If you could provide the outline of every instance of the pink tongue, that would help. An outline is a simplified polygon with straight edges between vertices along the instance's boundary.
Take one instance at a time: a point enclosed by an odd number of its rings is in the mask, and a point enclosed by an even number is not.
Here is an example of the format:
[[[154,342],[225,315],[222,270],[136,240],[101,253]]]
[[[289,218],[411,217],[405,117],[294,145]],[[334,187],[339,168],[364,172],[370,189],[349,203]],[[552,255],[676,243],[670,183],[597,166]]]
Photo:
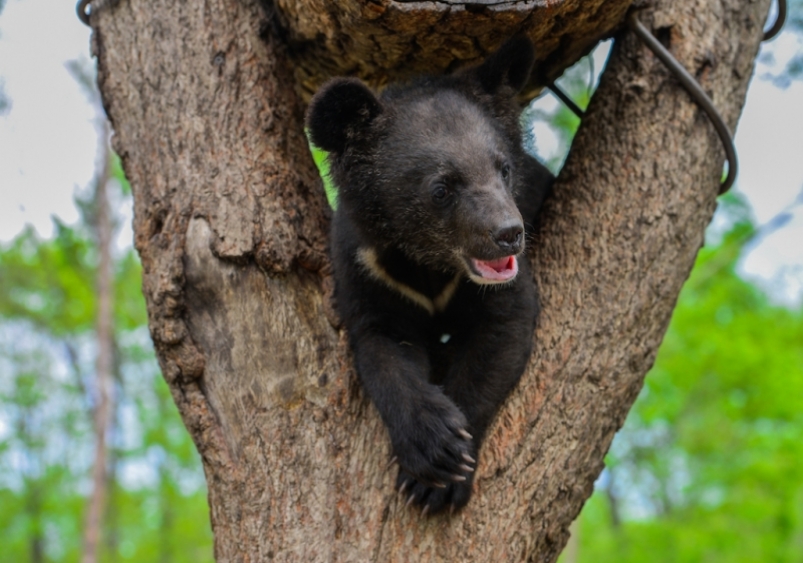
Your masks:
[[[498,281],[506,281],[511,279],[516,276],[518,269],[517,261],[515,256],[511,255],[500,259],[487,261],[472,259],[475,267],[482,277],[486,279]]]
[[[506,270],[512,269],[511,259],[514,257],[510,256],[496,260],[490,261],[484,261],[484,264],[491,268],[497,272],[500,273]]]

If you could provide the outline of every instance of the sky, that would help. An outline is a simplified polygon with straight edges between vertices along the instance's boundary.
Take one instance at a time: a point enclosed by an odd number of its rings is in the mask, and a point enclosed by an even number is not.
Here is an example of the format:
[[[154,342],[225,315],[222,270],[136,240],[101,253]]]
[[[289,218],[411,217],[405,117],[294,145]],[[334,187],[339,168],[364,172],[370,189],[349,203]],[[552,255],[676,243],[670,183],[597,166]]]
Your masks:
[[[89,48],[90,30],[76,18],[74,2],[67,0],[8,0],[0,18],[0,84],[11,105],[0,118],[0,242],[11,240],[29,223],[44,237],[52,235],[52,215],[69,224],[79,220],[73,200],[74,193],[90,185],[99,148],[95,122],[98,112],[68,70],[66,63],[75,59],[85,65],[92,63]],[[782,69],[787,59],[803,49],[800,37],[786,31],[771,42],[764,44],[735,138],[740,161],[740,174],[734,189],[746,196],[759,226],[787,210],[792,217],[784,226],[760,238],[742,260],[741,273],[765,288],[779,302],[793,304],[803,299],[803,123],[803,82],[794,82],[785,89],[762,77]],[[124,219],[117,235],[118,248],[132,244],[130,200],[119,210]],[[549,156],[550,141],[548,133],[538,140],[540,153]],[[547,106],[558,102],[545,97],[542,103]]]

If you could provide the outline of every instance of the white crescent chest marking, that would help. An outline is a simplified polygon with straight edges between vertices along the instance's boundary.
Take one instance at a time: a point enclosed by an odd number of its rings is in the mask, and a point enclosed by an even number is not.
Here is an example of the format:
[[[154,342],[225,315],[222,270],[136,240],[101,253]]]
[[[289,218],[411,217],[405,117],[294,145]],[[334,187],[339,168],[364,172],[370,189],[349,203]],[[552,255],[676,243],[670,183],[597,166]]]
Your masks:
[[[463,273],[457,273],[454,277],[435,298],[431,299],[404,283],[397,280],[379,263],[375,250],[371,248],[360,248],[357,253],[358,261],[372,277],[380,281],[390,288],[424,309],[431,315],[444,311],[456,291]]]

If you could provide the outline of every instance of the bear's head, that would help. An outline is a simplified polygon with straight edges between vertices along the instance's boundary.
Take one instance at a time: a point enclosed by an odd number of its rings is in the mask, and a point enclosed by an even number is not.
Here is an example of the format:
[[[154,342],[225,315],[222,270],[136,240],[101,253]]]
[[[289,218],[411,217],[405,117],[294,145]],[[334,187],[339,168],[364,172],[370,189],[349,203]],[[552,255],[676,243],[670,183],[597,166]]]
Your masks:
[[[411,84],[390,87],[378,97],[358,79],[338,78],[327,83],[313,98],[306,121],[313,144],[328,152],[332,178],[338,189],[339,213],[348,213],[364,244],[379,250],[398,248],[412,261],[444,272],[463,271],[474,281],[485,285],[512,281],[518,270],[517,256],[524,250],[524,225],[514,198],[523,181],[524,161],[515,95],[528,79],[534,59],[532,44],[522,36],[511,40],[479,66],[450,76],[425,78]]]

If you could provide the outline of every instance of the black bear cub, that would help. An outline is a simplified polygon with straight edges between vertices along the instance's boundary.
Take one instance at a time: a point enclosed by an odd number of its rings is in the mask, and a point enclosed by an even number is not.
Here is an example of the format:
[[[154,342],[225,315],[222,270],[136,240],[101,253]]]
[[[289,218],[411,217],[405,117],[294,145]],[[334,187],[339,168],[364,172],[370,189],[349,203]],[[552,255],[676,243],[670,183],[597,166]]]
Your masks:
[[[553,179],[550,173],[522,149],[516,94],[528,79],[533,62],[533,47],[528,39],[517,36],[478,67],[449,76],[422,79],[407,85],[389,87],[378,97],[357,79],[333,79],[315,95],[306,120],[313,144],[328,152],[332,178],[338,189],[338,207],[334,215],[331,248],[336,287],[335,305],[347,328],[359,378],[386,425],[399,466],[397,487],[427,513],[458,509],[469,501],[479,446],[495,413],[521,376],[530,356],[539,303],[528,259],[522,256],[526,237]]]

